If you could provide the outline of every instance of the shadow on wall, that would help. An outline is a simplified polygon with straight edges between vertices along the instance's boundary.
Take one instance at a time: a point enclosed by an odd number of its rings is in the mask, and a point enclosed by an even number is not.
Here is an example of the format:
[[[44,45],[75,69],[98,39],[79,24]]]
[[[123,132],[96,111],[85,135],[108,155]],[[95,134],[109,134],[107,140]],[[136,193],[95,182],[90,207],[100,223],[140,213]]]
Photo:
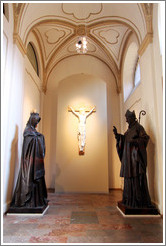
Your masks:
[[[147,148],[147,175],[149,187],[149,191],[150,195],[152,201],[156,201],[154,185],[155,185],[155,179],[154,181],[155,175],[155,151],[154,136],[153,132],[150,126],[150,121],[147,125],[149,126],[146,130],[148,135],[150,136],[149,142]]]
[[[18,126],[16,125],[15,129],[15,133],[14,138],[11,145],[11,153],[9,175],[8,181],[7,198],[7,202],[9,202],[11,201],[15,186],[15,182],[17,178],[18,174],[19,165],[18,150]]]
[[[56,194],[57,190],[63,192],[64,192],[64,188],[59,184],[58,184],[57,180],[60,175],[61,171],[60,167],[59,167],[58,163],[56,163],[55,168],[55,192]]]
[[[50,182],[50,186],[51,188],[55,188],[56,176],[60,174],[57,174],[59,169],[56,170],[56,155],[57,137],[57,97],[54,97],[55,102],[56,103],[52,104],[52,112],[55,112],[51,114],[51,120],[50,129],[51,137],[55,140],[52,142],[50,137],[50,161],[51,164],[50,169],[50,176],[49,174]]]

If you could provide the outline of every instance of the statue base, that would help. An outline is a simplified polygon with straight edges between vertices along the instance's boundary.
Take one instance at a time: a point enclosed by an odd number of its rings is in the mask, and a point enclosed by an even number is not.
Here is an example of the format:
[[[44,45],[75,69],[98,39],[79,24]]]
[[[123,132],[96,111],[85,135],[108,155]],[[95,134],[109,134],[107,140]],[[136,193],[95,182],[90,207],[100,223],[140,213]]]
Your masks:
[[[11,214],[15,215],[13,214],[22,215],[20,214],[24,215],[22,214],[27,215],[44,215],[47,210],[48,210],[49,206],[50,205],[44,205],[46,206],[38,207],[31,207],[33,208],[29,207],[30,208],[26,207],[10,207],[7,212],[7,215]]]
[[[134,208],[127,206],[122,203],[122,201],[119,201],[118,204],[118,209],[125,215],[160,215],[157,208],[153,205],[151,207],[143,208]]]

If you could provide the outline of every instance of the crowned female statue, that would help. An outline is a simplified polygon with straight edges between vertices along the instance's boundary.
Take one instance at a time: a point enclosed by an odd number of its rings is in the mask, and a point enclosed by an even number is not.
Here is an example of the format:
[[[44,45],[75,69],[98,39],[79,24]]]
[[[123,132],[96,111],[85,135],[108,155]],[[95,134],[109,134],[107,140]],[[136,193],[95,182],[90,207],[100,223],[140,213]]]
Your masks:
[[[48,204],[47,196],[47,192],[44,175],[45,175],[44,163],[45,151],[45,143],[44,136],[36,130],[37,125],[41,119],[38,113],[31,113],[23,134],[24,137],[22,150],[21,161],[20,169],[13,197],[10,209],[9,207],[9,212],[14,208],[31,208],[46,207]]]

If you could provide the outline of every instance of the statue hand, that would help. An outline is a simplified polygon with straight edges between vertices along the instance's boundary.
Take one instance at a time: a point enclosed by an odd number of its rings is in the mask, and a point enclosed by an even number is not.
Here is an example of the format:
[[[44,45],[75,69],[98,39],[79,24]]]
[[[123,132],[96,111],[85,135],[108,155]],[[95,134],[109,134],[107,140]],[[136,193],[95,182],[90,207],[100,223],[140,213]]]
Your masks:
[[[117,134],[117,129],[114,125],[113,127],[113,131],[116,136]]]
[[[70,106],[68,106],[68,110],[74,111],[72,107]]]

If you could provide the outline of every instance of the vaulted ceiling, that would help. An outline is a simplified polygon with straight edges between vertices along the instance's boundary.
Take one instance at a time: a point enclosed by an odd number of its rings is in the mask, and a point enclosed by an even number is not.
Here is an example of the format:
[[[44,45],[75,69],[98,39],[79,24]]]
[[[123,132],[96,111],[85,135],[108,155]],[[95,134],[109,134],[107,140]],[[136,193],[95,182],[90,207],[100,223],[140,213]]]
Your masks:
[[[43,62],[43,68],[48,77],[50,71],[59,62],[67,57],[78,55],[75,46],[78,36],[85,35],[87,36],[88,46],[88,54],[101,60],[109,66],[118,81],[120,74],[120,70],[124,47],[129,36],[133,32],[136,36],[140,46],[148,32],[152,32],[151,20],[152,12],[152,4],[128,3],[64,3],[44,3],[22,3],[14,4],[15,22],[14,32],[18,34],[25,49],[27,48],[28,37],[30,33],[34,34],[38,42]]]

